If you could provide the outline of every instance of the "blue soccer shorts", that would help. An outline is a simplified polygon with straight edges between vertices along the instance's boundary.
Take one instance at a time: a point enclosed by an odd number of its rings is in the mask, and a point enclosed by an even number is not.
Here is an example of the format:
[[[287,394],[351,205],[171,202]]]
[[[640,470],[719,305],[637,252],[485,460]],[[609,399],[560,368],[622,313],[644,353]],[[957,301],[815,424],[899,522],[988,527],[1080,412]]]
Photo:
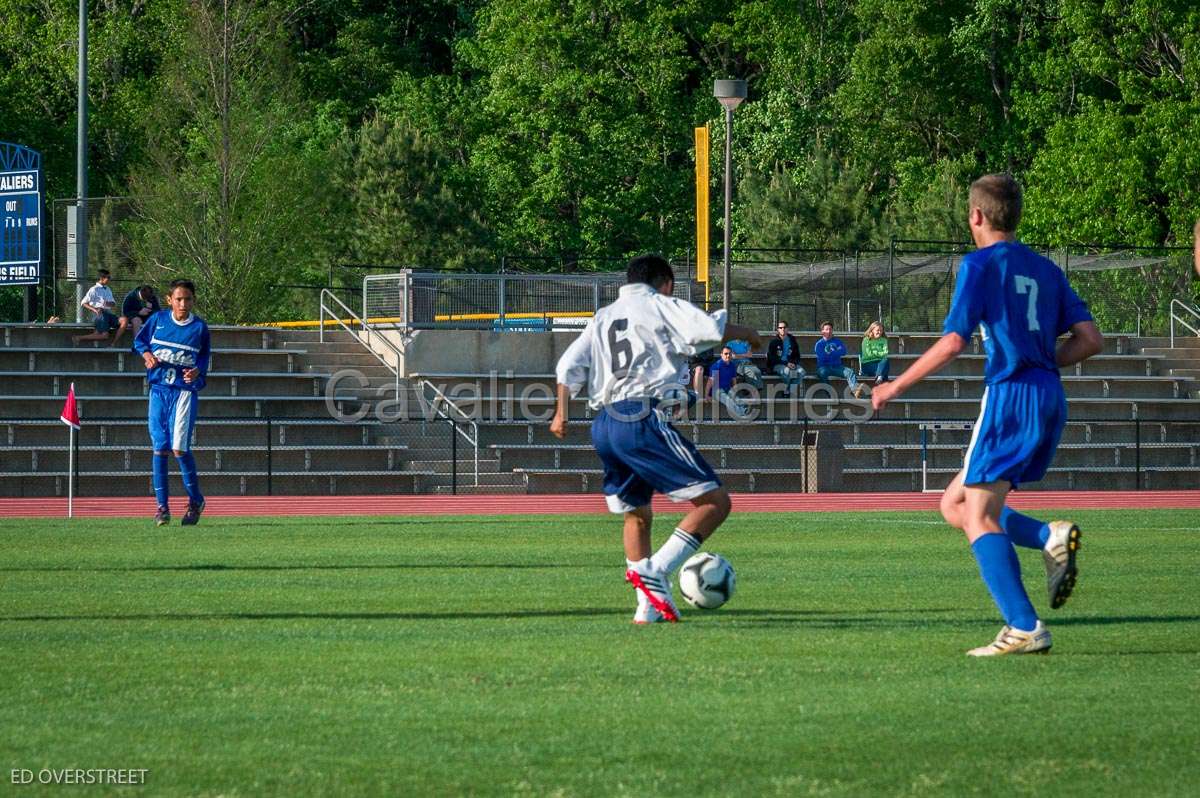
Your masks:
[[[964,484],[970,485],[1002,480],[1009,481],[1014,488],[1019,484],[1038,481],[1043,478],[1053,459],[1067,419],[1067,404],[1061,382],[1057,373],[1039,369],[1031,369],[1006,380],[986,386],[979,416],[974,428],[964,463]]]
[[[655,490],[675,501],[686,501],[720,487],[720,480],[690,441],[683,437],[671,426],[664,411],[649,403],[637,399],[614,403],[602,409],[593,422],[591,430],[593,443],[604,466],[603,488],[609,510],[614,513],[625,513],[649,504]]]
[[[153,448],[155,452],[175,451],[185,452],[190,451],[193,428],[197,417],[198,399],[196,392],[157,385],[150,386],[148,425]]]

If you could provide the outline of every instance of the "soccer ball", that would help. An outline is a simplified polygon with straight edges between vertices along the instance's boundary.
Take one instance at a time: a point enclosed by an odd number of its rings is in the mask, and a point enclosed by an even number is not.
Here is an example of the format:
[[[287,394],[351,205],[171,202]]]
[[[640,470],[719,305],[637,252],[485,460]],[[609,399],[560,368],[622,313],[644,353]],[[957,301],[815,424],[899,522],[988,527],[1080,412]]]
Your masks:
[[[702,609],[717,609],[726,603],[734,594],[736,581],[734,570],[727,560],[715,553],[703,552],[693,556],[684,563],[679,572],[679,586],[683,597],[690,606]]]

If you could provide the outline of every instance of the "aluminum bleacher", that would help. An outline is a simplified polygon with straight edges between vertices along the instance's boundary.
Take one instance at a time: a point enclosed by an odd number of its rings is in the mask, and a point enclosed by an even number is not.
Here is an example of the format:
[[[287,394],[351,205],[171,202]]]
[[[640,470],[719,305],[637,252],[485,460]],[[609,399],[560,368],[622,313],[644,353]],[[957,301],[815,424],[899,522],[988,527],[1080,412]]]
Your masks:
[[[384,388],[394,385],[392,372],[346,333],[295,332],[268,328],[213,326],[214,356],[193,441],[206,491],[216,494],[330,494],[436,492],[574,492],[599,490],[599,463],[590,447],[586,399],[572,400],[573,423],[564,442],[547,431],[554,379],[548,362],[495,357],[484,371],[459,367],[452,330],[431,341],[424,362],[446,362],[445,370],[408,371],[400,385],[405,398],[419,411],[436,390],[451,397],[473,429],[474,444],[464,441],[461,427],[430,411],[397,420],[376,414]],[[737,423],[707,402],[678,424],[734,489],[754,491],[841,490],[920,490],[923,461],[931,488],[943,486],[960,467],[971,431],[942,429],[921,436],[921,422],[975,420],[982,391],[984,356],[977,340],[955,363],[869,419],[862,405],[822,395],[805,405],[778,397],[750,401],[758,420]],[[66,493],[67,429],[57,420],[69,385],[74,383],[84,424],[78,440],[80,495],[148,495],[150,486],[144,373],[139,359],[125,347],[69,346],[76,325],[0,325],[0,496],[52,496]],[[1103,354],[1063,373],[1072,418],[1044,488],[1188,488],[1200,486],[1200,339],[1177,339],[1173,348],[1163,339],[1109,336]],[[938,337],[930,334],[892,335],[892,374],[903,370]],[[481,342],[485,336],[546,336],[550,333],[462,331],[462,348],[482,352],[513,351]],[[330,381],[343,368],[362,374],[363,384]],[[817,473],[815,464],[837,463],[837,474]],[[801,351],[810,351],[816,335],[800,334]],[[810,375],[816,370],[811,356],[800,360]],[[356,418],[339,422],[331,411]],[[858,340],[844,336],[853,352]],[[775,378],[767,376],[769,398]]]

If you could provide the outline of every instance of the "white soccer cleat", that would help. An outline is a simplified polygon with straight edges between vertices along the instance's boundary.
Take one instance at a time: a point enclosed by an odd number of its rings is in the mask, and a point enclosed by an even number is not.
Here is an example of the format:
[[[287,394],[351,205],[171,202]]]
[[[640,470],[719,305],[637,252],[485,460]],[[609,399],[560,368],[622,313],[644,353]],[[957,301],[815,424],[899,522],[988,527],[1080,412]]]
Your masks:
[[[637,591],[639,599],[637,609],[633,618],[632,623],[638,625],[642,625],[656,623],[664,620],[664,616],[652,606],[640,591]]]
[[[1076,554],[1081,544],[1081,529],[1071,521],[1054,521],[1049,523],[1050,536],[1043,548],[1043,553],[1047,576],[1047,584],[1050,606],[1056,609],[1063,606],[1072,593],[1077,577]]]
[[[1013,654],[1047,654],[1052,646],[1051,636],[1044,624],[1039,619],[1034,630],[1030,631],[1017,630],[1005,624],[993,642],[985,646],[976,648],[967,652],[968,656],[978,657],[997,656]]]
[[[672,597],[670,580],[667,574],[654,568],[648,558],[637,563],[626,571],[626,581],[630,582],[645,597],[652,609],[656,610],[665,621],[676,622],[680,619]]]

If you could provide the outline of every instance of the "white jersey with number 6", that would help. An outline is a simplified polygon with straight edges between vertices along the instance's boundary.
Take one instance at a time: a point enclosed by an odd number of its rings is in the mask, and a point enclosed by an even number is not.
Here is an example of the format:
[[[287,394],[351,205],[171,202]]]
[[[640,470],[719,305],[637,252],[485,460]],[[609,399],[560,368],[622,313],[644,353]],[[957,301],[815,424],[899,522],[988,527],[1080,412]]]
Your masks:
[[[665,390],[677,387],[680,370],[689,357],[718,345],[723,338],[727,314],[721,309],[710,315],[685,300],[660,294],[646,283],[623,285],[615,302],[600,309],[560,358],[556,370],[557,382],[569,386],[572,396],[577,396],[586,381],[589,392],[589,404],[594,409],[621,400],[663,397]]]

